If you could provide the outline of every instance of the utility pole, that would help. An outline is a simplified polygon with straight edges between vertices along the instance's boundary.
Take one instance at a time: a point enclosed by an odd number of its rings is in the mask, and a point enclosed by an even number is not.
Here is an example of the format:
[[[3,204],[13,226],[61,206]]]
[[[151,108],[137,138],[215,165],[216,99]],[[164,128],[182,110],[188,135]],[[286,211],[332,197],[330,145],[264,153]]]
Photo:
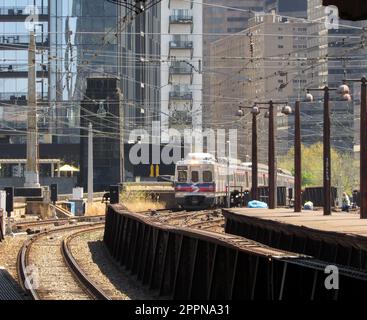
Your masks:
[[[92,123],[89,123],[88,132],[88,187],[88,203],[92,203],[93,201],[93,132]]]
[[[360,122],[360,219],[367,219],[367,78],[363,77],[360,79],[344,79],[344,83],[339,89],[340,93],[348,97],[344,100],[349,100],[350,97],[349,92],[350,92],[349,87],[345,83],[348,82],[361,82],[361,91]]]
[[[364,76],[361,80],[361,111],[360,109],[361,114],[360,125],[360,200],[361,198],[360,205],[360,219],[367,219],[367,158],[367,99],[367,80]]]
[[[302,181],[301,148],[301,137],[300,114],[300,102],[298,99],[295,104],[295,138],[294,142],[295,154],[294,158],[295,176],[295,183],[294,208],[294,212],[302,212],[301,187]]]
[[[324,91],[324,99],[323,122],[323,183],[324,205],[324,216],[331,215],[331,157],[330,128],[331,124],[330,117],[330,107],[329,103],[330,97],[330,91],[336,91],[342,95],[342,101],[350,101],[349,88],[348,91],[345,89],[348,87],[343,85],[338,88],[329,88],[327,85],[323,88],[308,88],[307,91],[309,96],[308,101],[312,103],[313,98],[309,91]]]
[[[258,191],[257,193],[258,187],[258,159],[257,140],[258,142],[257,135],[257,116],[260,112],[260,110],[256,107],[254,107],[252,111],[252,158],[251,162],[252,174],[252,193],[251,197],[253,201],[258,199]]]
[[[330,132],[330,116],[329,93],[329,88],[326,86],[324,89],[324,113],[323,136],[323,151],[324,155],[323,172],[323,179],[324,185],[323,189],[324,197],[324,215],[331,215],[331,155]]]
[[[268,140],[269,138],[268,145],[268,164],[269,174],[268,172],[269,180],[269,209],[275,209],[277,205],[277,169],[275,153],[275,145],[274,114],[274,105],[272,100],[270,100],[269,105],[269,129],[268,133],[269,135]]]
[[[268,111],[265,116],[269,119],[268,156],[269,197],[268,203],[269,209],[275,209],[277,206],[277,166],[276,162],[275,141],[275,134],[276,130],[274,110],[274,106],[281,104],[286,106],[282,109],[282,113],[289,114],[292,109],[288,106],[286,102],[275,102],[271,100],[268,102],[255,102],[255,105],[252,109],[252,113],[257,115],[261,112],[257,105],[267,105],[268,107],[261,108],[262,109],[267,109]],[[252,184],[257,187],[257,158],[255,168],[254,165],[254,158],[252,161]],[[255,155],[257,155],[257,142],[255,148],[255,142],[254,137],[257,138],[256,127],[254,129],[254,122],[253,125],[253,151],[255,151]],[[243,107],[240,106],[237,115],[239,116],[243,116]]]
[[[119,105],[120,126],[120,182],[124,184],[125,178],[125,163],[124,158],[125,154],[124,141],[124,107],[122,102],[123,96],[122,92],[121,92],[120,88],[117,88],[116,92],[117,94],[117,98]]]
[[[40,188],[38,166],[38,140],[37,117],[36,83],[36,46],[35,35],[33,31],[30,34],[30,39],[28,53],[28,100],[27,123],[27,161],[25,171],[25,182],[24,187],[29,188]]]
[[[227,141],[227,208],[230,208],[230,141]]]

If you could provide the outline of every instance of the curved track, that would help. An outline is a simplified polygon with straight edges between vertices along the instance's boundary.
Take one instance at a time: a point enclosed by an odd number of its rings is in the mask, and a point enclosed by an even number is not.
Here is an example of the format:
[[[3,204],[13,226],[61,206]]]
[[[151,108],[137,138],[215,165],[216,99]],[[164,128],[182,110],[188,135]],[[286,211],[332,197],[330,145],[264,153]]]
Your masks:
[[[14,223],[14,227],[19,230],[20,229],[25,229],[28,227],[39,227],[49,225],[54,225],[58,223],[62,224],[63,223],[67,223],[72,220],[80,222],[97,222],[97,220],[104,220],[105,215],[98,215],[94,216],[75,216],[71,218],[63,218],[55,219],[55,218],[43,220],[23,221],[16,222]]]
[[[22,286],[33,300],[62,300],[75,299],[86,300],[95,299],[107,300],[111,299],[103,293],[82,271],[71,254],[68,245],[69,237],[76,233],[92,231],[103,227],[103,222],[77,225],[59,228],[42,232],[34,236],[25,242],[18,256],[17,267]]]

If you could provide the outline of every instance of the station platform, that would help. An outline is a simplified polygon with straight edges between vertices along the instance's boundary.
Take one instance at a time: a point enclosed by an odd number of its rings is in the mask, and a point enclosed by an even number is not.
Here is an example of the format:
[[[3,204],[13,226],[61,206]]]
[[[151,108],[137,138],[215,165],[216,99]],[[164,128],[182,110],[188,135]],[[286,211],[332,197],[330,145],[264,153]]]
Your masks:
[[[360,218],[359,214],[351,213],[334,213],[330,216],[324,216],[322,211],[304,211],[301,213],[295,213],[290,209],[274,209],[276,210],[262,209],[237,208],[233,209],[224,209],[223,212],[226,220],[225,227],[226,232],[238,235],[263,243],[272,247],[290,251],[309,255],[322,260],[355,268],[361,271],[367,271],[367,220]]]
[[[17,282],[13,279],[5,268],[0,266],[0,300],[25,300],[25,296]]]

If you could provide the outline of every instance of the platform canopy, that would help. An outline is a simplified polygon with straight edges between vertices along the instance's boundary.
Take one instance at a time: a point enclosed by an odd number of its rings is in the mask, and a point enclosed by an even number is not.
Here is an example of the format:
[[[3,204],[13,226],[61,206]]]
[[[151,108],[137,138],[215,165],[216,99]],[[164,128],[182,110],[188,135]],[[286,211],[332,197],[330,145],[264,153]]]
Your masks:
[[[339,12],[339,16],[341,19],[354,21],[363,20],[367,20],[367,1],[365,0],[347,0],[349,1],[343,0],[323,0],[323,5],[326,6],[333,5],[338,7]]]
[[[56,171],[65,172],[77,172],[81,171],[77,168],[73,166],[69,165],[68,166],[67,164],[62,166],[58,169],[56,169]]]

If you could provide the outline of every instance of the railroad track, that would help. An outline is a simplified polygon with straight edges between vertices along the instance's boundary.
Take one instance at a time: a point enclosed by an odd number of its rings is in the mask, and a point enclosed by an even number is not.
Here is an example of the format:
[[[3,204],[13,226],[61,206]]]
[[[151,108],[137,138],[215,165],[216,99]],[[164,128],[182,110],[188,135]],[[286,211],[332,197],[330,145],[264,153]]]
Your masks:
[[[219,233],[224,233],[224,225],[225,221],[223,215],[217,210],[204,210],[202,211],[180,211],[172,212],[174,211],[155,212],[149,214],[149,212],[145,212],[145,214],[150,216],[150,220],[153,221],[169,225],[192,228],[211,231]]]
[[[93,281],[88,278],[78,265],[71,254],[68,243],[69,236],[79,232],[88,232],[103,228],[103,222],[98,222],[81,225],[68,226],[42,232],[34,236],[25,242],[19,253],[17,264],[19,278],[23,288],[30,296],[33,300],[66,300],[73,299],[84,300],[99,299],[108,300],[110,299]]]
[[[98,215],[94,216],[78,216],[71,218],[50,219],[44,220],[29,221],[25,221],[17,222],[13,223],[13,230],[24,230],[28,228],[42,227],[50,225],[60,225],[69,223],[70,221],[85,222],[96,222],[104,220],[105,216],[106,215]]]

